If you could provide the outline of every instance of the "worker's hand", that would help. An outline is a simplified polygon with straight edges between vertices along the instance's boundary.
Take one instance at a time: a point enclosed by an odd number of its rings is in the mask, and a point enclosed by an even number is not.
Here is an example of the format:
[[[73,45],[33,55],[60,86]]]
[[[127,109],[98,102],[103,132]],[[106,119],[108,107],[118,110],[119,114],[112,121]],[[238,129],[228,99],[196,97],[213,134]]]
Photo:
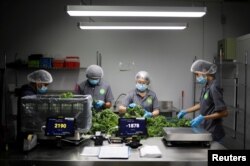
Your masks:
[[[191,121],[191,127],[195,127],[199,126],[204,119],[204,116],[200,115],[198,116]]]
[[[132,108],[136,107],[136,103],[130,103],[128,107],[131,108]]]
[[[97,100],[95,103],[94,107],[98,109],[102,108],[104,104],[104,101],[100,100]]]
[[[185,110],[181,110],[177,115],[178,119],[182,119],[187,113],[187,111]]]
[[[152,112],[146,111],[144,108],[144,113],[143,117],[145,118],[149,118],[153,117],[153,116]]]

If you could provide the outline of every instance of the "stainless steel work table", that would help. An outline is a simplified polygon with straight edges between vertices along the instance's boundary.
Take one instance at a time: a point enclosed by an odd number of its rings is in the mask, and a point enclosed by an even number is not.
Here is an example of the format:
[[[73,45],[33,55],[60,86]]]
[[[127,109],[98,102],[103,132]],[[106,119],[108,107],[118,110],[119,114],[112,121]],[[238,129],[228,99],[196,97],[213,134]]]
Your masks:
[[[142,145],[157,145],[160,149],[162,153],[162,158],[140,158],[138,149],[131,149],[131,151],[129,159],[100,159],[96,157],[89,157],[81,156],[80,154],[85,146],[93,145],[93,141],[89,140],[77,146],[73,145],[67,145],[60,148],[53,147],[49,146],[42,146],[40,145],[30,152],[29,153],[7,152],[1,153],[0,158],[0,165],[21,165],[34,166],[45,165],[47,166],[52,165],[56,166],[57,165],[64,166],[68,165],[72,166],[76,165],[87,166],[120,166],[127,165],[132,166],[134,165],[139,166],[141,165],[146,166],[148,165],[153,166],[182,165],[180,166],[193,165],[207,165],[207,154],[209,149],[217,150],[218,149],[225,149],[222,145],[216,142],[212,142],[210,148],[196,146],[194,147],[189,146],[187,147],[169,147],[165,146],[163,142],[161,137],[156,137],[152,138],[149,138],[145,140],[141,140]]]

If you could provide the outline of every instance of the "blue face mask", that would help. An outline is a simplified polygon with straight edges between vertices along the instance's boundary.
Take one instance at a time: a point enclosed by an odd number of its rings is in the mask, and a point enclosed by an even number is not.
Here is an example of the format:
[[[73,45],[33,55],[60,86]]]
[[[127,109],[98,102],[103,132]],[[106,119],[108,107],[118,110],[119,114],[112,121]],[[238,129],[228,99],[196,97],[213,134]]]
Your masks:
[[[138,91],[143,92],[147,90],[148,89],[148,85],[144,84],[137,83],[136,86],[137,90],[140,90]]]
[[[206,78],[201,75],[202,76],[197,76],[196,79],[199,84],[206,84],[207,80]]]
[[[96,80],[92,79],[88,79],[89,83],[92,85],[97,85],[99,83],[99,79]]]
[[[47,87],[43,85],[41,88],[38,88],[38,93],[41,94],[45,94],[48,90],[48,88]]]

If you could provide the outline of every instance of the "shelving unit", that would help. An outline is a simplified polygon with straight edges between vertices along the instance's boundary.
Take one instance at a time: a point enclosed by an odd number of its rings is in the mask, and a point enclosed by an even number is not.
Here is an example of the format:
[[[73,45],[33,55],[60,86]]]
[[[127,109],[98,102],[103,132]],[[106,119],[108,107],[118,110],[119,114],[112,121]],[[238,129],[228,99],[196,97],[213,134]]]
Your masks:
[[[236,138],[237,127],[238,101],[237,97],[238,95],[238,85],[239,87],[238,80],[238,65],[240,65],[241,64],[235,61],[223,61],[222,56],[221,54],[220,56],[217,61],[216,57],[215,60],[216,65],[217,63],[218,69],[218,73],[217,75],[220,86],[223,89],[224,93],[224,99],[227,105],[228,111],[229,111],[229,115],[228,119],[230,119],[230,121],[226,121],[224,122],[224,126],[233,130],[234,132],[232,136],[232,138]],[[233,92],[232,90],[233,88]]]
[[[242,144],[238,144],[238,148],[246,149],[246,116],[247,106],[246,108],[247,100],[247,79],[248,69],[247,71],[248,65],[248,56],[246,52],[243,58],[230,61],[224,61],[221,56],[216,59],[215,57],[215,62],[218,67],[217,77],[224,94],[224,99],[227,105],[227,108],[229,112],[229,116],[226,118],[224,118],[224,127],[229,131],[233,131],[225,134],[230,134],[230,139],[237,140]],[[230,140],[229,142],[225,144],[230,144]]]
[[[65,68],[67,67],[61,68],[38,68],[24,67],[8,67],[8,68],[16,70],[36,70],[40,69],[49,70],[73,70],[86,69],[86,67],[72,68]]]
[[[73,75],[76,73],[81,73],[85,71],[86,69],[86,67],[74,68],[36,68],[22,67],[12,68],[14,67],[9,67],[8,70],[12,70],[14,77],[14,83],[15,87],[19,87],[22,84],[26,82],[27,82],[26,79],[27,74],[31,73],[33,71],[41,69],[47,70],[49,72],[53,75],[59,76],[61,72],[62,74],[63,75],[68,74],[72,76]]]

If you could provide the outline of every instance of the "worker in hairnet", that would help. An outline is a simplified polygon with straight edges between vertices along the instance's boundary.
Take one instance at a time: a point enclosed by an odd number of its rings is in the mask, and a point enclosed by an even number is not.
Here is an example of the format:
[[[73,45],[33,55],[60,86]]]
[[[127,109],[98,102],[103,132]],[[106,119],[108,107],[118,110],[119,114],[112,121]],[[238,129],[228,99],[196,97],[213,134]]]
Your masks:
[[[227,108],[223,99],[222,89],[219,86],[215,76],[218,67],[214,64],[204,60],[196,60],[191,67],[191,71],[196,75],[196,81],[204,86],[201,91],[200,102],[192,107],[180,111],[177,116],[180,119],[184,117],[188,113],[194,112],[200,110],[200,114],[191,121],[191,126],[196,127],[200,126],[202,127],[211,133],[214,141],[221,142],[225,134],[222,123],[222,118],[227,116],[228,114]]]
[[[142,107],[144,110],[144,116],[142,117],[149,118],[159,115],[159,103],[156,95],[153,91],[149,89],[150,79],[149,74],[145,71],[140,71],[136,74],[135,79],[136,86],[135,84],[135,89],[131,91],[127,94],[122,102],[122,105],[119,106],[119,113],[122,114],[126,113],[127,108],[133,108],[137,106],[137,105]]]
[[[27,75],[27,80],[30,82],[27,84],[23,85],[17,93],[18,99],[18,103],[17,122],[17,147],[20,149],[24,149],[24,140],[28,140],[28,136],[33,136],[33,133],[29,132],[22,132],[21,129],[21,119],[21,98],[27,96],[41,94],[46,94],[48,90],[48,85],[52,83],[53,81],[53,79],[51,75],[48,71],[44,70],[40,69],[42,70],[37,70]]]
[[[86,95],[91,95],[93,99],[93,107],[96,111],[100,111],[106,108],[110,108],[114,99],[111,89],[110,85],[103,80],[104,73],[102,68],[100,66],[96,65],[90,65],[86,70],[86,74],[87,80],[84,81],[78,85],[77,86],[76,90],[79,94]]]
[[[43,94],[47,93],[48,87],[49,84],[53,82],[53,79],[50,73],[45,70],[40,69],[42,70],[37,70],[29,74],[28,73],[27,79],[29,82],[29,84],[26,84],[22,86],[20,90],[20,94],[19,96],[21,97],[30,95]]]

